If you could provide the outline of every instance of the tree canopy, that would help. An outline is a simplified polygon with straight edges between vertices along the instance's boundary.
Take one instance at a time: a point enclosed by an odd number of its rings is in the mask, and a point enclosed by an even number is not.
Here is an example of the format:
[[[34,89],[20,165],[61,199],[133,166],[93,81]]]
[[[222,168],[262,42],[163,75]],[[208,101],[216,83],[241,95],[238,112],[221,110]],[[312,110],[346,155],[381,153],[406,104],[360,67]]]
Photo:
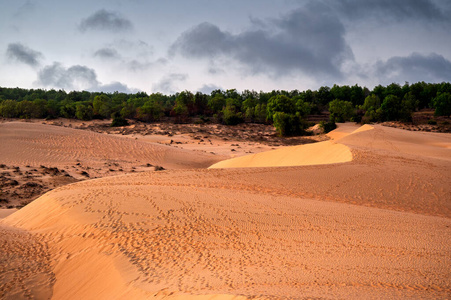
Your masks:
[[[94,118],[109,119],[114,115],[117,120],[126,119],[134,119],[146,122],[154,122],[166,117],[173,117],[176,122],[190,122],[192,118],[213,119],[228,125],[233,125],[245,122],[268,123],[274,125],[280,135],[288,135],[301,134],[307,125],[306,120],[308,115],[330,115],[330,121],[337,122],[360,119],[364,122],[372,122],[398,120],[410,121],[412,112],[425,108],[435,109],[436,116],[451,116],[451,84],[446,82],[440,83],[431,83],[419,82],[412,84],[406,83],[402,86],[396,83],[385,86],[379,85],[370,90],[361,86],[335,85],[331,87],[323,86],[316,90],[298,91],[273,90],[269,92],[246,90],[240,92],[235,89],[223,90],[217,89],[208,94],[185,91],[170,95],[140,92],[132,94],[118,93],[105,93],[82,91],[75,91],[11,88],[0,88],[0,116],[7,118],[55,118],[59,117],[89,120]]]

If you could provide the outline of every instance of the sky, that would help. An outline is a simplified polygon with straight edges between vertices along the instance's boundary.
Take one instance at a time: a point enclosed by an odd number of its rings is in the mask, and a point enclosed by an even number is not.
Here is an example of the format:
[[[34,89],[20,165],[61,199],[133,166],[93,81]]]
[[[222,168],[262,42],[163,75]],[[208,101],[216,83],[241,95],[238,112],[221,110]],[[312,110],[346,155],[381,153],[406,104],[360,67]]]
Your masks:
[[[315,90],[322,86],[345,85],[361,85],[371,89],[379,84],[451,81],[451,0],[201,0],[79,0],[75,1],[51,0],[0,0],[0,87],[10,87],[119,92],[139,92],[171,94],[185,90],[208,93],[215,89],[259,90]]]

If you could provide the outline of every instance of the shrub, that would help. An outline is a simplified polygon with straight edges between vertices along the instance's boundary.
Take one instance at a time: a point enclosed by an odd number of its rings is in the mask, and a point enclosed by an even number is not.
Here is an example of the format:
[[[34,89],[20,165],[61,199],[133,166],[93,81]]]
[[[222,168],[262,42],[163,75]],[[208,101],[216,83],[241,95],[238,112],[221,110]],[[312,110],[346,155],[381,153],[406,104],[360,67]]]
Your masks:
[[[306,123],[298,114],[291,114],[283,112],[275,112],[273,115],[273,124],[277,131],[280,136],[290,136],[297,135],[303,133]]]
[[[337,128],[337,126],[335,122],[331,121],[325,122],[326,121],[321,121],[320,124],[320,129],[321,127],[324,131],[324,133],[327,133]]]
[[[128,125],[128,121],[122,117],[120,113],[116,112],[112,114],[112,116],[113,120],[111,124],[111,127],[115,127],[126,126]]]

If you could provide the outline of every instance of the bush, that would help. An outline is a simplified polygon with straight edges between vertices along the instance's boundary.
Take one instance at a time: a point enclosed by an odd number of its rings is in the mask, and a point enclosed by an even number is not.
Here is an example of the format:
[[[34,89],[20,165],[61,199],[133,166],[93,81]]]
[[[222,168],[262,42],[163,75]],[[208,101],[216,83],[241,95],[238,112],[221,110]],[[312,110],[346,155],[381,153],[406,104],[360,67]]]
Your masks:
[[[129,125],[127,120],[122,117],[120,113],[116,112],[112,114],[113,121],[112,122],[111,127],[116,127],[125,126]]]
[[[427,123],[430,125],[437,125],[437,121],[433,119],[430,119],[430,121],[429,119]]]
[[[325,122],[326,121],[321,121],[320,124],[320,129],[321,127],[324,131],[324,133],[327,133],[337,128],[337,126],[335,122],[331,121]]]
[[[280,136],[291,136],[298,135],[304,133],[304,129],[307,123],[297,114],[291,114],[283,112],[275,112],[273,116],[273,124],[277,131]]]
[[[76,106],[76,110],[75,115],[77,119],[84,120],[91,120],[93,117],[93,112],[92,107],[86,104],[81,103],[77,103]]]

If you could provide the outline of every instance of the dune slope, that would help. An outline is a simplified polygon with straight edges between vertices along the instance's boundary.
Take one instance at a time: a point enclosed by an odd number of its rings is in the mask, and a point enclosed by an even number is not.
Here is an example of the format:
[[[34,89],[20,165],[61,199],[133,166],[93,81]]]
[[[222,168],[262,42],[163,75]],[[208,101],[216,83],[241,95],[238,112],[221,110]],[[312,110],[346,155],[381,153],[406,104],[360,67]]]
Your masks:
[[[318,143],[287,147],[286,147],[275,150],[248,155],[230,159],[213,164],[210,168],[226,168],[249,167],[271,167],[294,166],[312,165],[327,164],[347,162],[352,160],[352,154],[349,148],[341,144],[338,144],[331,141],[318,142]]]
[[[31,240],[19,248],[24,250],[23,259],[30,255],[28,250],[34,242],[44,246],[37,251],[44,261],[27,273],[30,280],[13,291],[7,278],[21,278],[22,270],[5,265],[0,275],[0,298],[42,294],[43,281],[54,299],[187,299],[222,299],[246,298],[275,299],[335,298],[360,299],[447,298],[451,293],[449,266],[451,259],[451,212],[450,161],[440,145],[450,142],[449,135],[420,135],[415,139],[417,133],[403,134],[394,129],[375,126],[374,129],[358,132],[337,138],[336,142],[348,146],[355,159],[341,164],[270,168],[259,168],[176,170],[144,173],[91,180],[65,186],[48,193],[0,222],[6,232],[13,226],[29,235]],[[428,151],[415,151],[401,143],[427,145]],[[15,251],[16,245],[4,243],[4,256]]]
[[[77,162],[88,165],[92,168],[103,167],[105,162],[118,162],[123,166],[149,163],[175,169],[180,168],[204,168],[221,159],[208,153],[189,151],[178,149],[171,147],[118,136],[113,136],[86,131],[42,124],[21,122],[11,122],[7,123],[0,123],[0,142],[1,163],[9,165],[30,165],[34,166],[47,165],[60,167]]]
[[[218,162],[208,168],[233,168],[256,167],[273,167],[296,166],[302,166],[328,164],[348,162],[352,160],[352,154],[350,148],[342,144],[335,141],[340,139],[353,133],[372,129],[374,128],[368,125],[360,127],[354,124],[348,123],[341,125],[335,130],[327,134],[333,140],[320,142],[312,144],[294,146],[281,148],[276,150],[253,154],[230,159]]]

